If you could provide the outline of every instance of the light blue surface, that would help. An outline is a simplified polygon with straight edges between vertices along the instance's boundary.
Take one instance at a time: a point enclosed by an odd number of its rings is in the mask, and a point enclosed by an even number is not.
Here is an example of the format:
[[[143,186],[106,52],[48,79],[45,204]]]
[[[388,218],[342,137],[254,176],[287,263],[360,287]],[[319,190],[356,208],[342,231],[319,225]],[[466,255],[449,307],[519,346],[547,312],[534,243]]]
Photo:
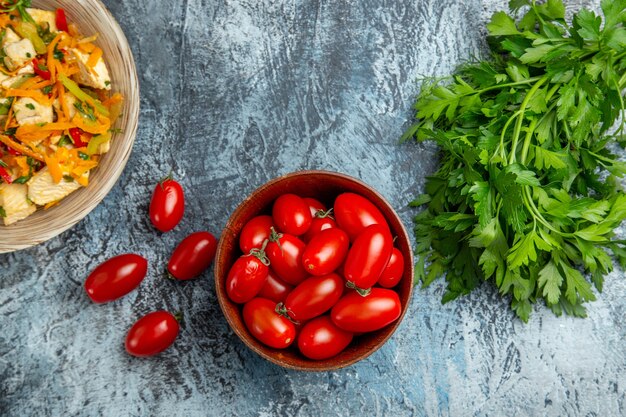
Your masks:
[[[136,146],[125,173],[105,201],[75,228],[36,248],[0,257],[0,416],[193,416],[197,415],[236,416],[420,416],[626,416],[626,282],[620,270],[609,276],[599,300],[589,306],[589,319],[557,318],[539,306],[526,326],[514,318],[506,303],[490,288],[442,307],[442,284],[415,293],[406,318],[390,342],[366,360],[336,373],[304,373],[287,371],[269,363],[247,349],[229,329],[216,302],[211,270],[196,282],[176,283],[163,279],[162,272],[173,247],[190,232],[203,229],[218,233],[243,197],[270,178],[295,170],[314,168],[337,170],[356,176],[378,189],[396,208],[409,229],[414,211],[406,206],[422,189],[424,176],[433,170],[437,152],[431,145],[396,144],[409,120],[418,77],[449,74],[457,64],[483,52],[485,24],[492,12],[506,7],[506,0],[318,1],[122,1],[104,0],[125,31],[135,55],[141,83],[141,117]],[[126,251],[140,253],[149,259],[149,275],[137,291],[108,305],[92,305],[81,288],[88,271],[103,260]],[[135,359],[125,354],[122,340],[131,323],[145,313],[162,308],[185,313],[187,324],[173,347],[155,359]],[[154,183],[171,169],[184,186],[188,203],[184,220],[175,231],[159,235],[149,224],[147,208]],[[597,7],[599,2],[572,1],[567,3],[569,12],[585,4]]]

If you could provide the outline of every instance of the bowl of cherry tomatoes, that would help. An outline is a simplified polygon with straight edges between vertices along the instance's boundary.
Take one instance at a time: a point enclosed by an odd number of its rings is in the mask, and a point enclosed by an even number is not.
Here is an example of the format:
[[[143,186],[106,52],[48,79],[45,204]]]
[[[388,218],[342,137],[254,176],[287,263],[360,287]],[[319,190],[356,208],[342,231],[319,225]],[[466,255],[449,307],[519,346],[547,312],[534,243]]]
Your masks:
[[[215,282],[218,301],[228,323],[244,344],[264,358],[286,368],[310,371],[325,371],[343,368],[367,357],[383,345],[395,331],[407,310],[413,287],[413,262],[411,245],[407,232],[394,209],[376,190],[359,180],[340,173],[321,171],[300,171],[279,177],[259,187],[238,206],[225,226],[218,245],[215,263]]]

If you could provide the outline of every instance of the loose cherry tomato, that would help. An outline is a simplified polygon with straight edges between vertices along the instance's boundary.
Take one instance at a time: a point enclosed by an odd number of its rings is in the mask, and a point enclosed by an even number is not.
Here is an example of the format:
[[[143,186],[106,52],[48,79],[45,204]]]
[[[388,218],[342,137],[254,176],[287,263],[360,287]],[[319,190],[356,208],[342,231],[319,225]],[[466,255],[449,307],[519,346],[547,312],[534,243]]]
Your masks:
[[[349,285],[355,288],[361,294],[367,294],[367,290],[373,286],[377,282],[385,268],[391,256],[393,248],[393,240],[388,229],[381,225],[377,224],[372,224],[364,229],[357,237],[354,242],[347,255],[344,266],[344,276]]]
[[[371,290],[370,294],[366,296],[362,296],[355,292],[349,292],[338,301],[332,309],[330,315],[333,323],[343,330],[357,333],[374,331],[384,327],[398,319],[401,313],[401,305],[398,294],[393,290],[375,287]]]
[[[353,334],[345,331],[336,326],[328,316],[321,316],[312,320],[305,325],[300,332],[298,338],[298,347],[301,353],[308,358],[315,360],[321,360],[330,358],[336,355],[342,351],[349,345],[353,338]]]
[[[314,198],[306,197],[308,198],[303,198],[304,202],[309,206],[310,212],[313,217],[320,211],[326,212],[325,211],[327,210],[325,205],[318,200]]]
[[[264,285],[258,294],[259,297],[269,299],[276,302],[284,302],[288,294],[292,291],[294,287],[292,285],[288,284],[280,279],[270,267],[267,279]]]
[[[342,230],[338,228],[332,228],[320,232],[312,238],[304,250],[302,260],[304,267],[309,274],[317,276],[325,275],[334,271],[341,265],[345,258],[349,248],[349,239],[347,234]]]
[[[379,285],[386,288],[391,288],[397,285],[400,281],[402,277],[404,270],[404,258],[402,254],[399,249],[394,247],[389,261],[386,267],[383,271],[378,281]]]
[[[313,236],[324,230],[338,227],[334,219],[331,214],[332,210],[326,211],[321,210],[314,215],[310,226],[306,233],[302,236],[302,240],[306,242],[310,241]]]
[[[312,218],[308,204],[300,197],[294,194],[283,194],[275,200],[272,210],[272,216],[275,224],[279,231],[296,236],[304,234],[310,226]]]
[[[269,261],[263,249],[253,249],[248,255],[244,255],[237,259],[231,268],[227,277],[226,284],[227,294],[232,301],[238,303],[244,303],[255,297],[259,292],[265,283],[267,279],[269,271]]]
[[[295,325],[291,321],[275,312],[275,304],[273,301],[261,298],[254,298],[245,304],[243,308],[243,316],[246,326],[253,336],[263,343],[271,347],[280,349],[285,348],[292,344],[295,339],[296,333]]]
[[[308,277],[308,275],[302,264],[302,255],[306,245],[299,239],[293,235],[276,233],[273,229],[267,248],[267,255],[270,261],[272,268],[281,279],[289,284],[294,285],[298,284]]]
[[[241,232],[239,242],[240,248],[245,255],[255,248],[260,248],[265,240],[269,238],[271,228],[274,226],[272,217],[268,215],[262,215],[253,218],[244,225]]]
[[[131,328],[126,336],[125,345],[126,351],[133,356],[142,357],[146,357],[155,355],[167,349],[175,340],[179,332],[179,324],[177,318],[167,311],[157,311],[148,314],[139,319]]]
[[[165,232],[172,230],[180,221],[184,214],[185,202],[183,189],[179,183],[168,177],[155,186],[150,205],[149,213],[152,224],[160,231]]]
[[[388,223],[383,215],[377,207],[371,202],[365,198],[357,194],[351,193],[343,193],[338,196],[334,203],[334,213],[337,225],[349,235],[352,242],[361,231],[371,224],[379,224],[384,226],[389,229]]]
[[[146,275],[148,263],[146,259],[136,254],[123,254],[111,258],[97,266],[89,275],[84,284],[85,289],[89,297],[96,303],[103,303],[115,300],[129,293],[139,285]]]
[[[174,251],[168,263],[168,271],[171,276],[179,280],[188,280],[198,276],[209,267],[215,256],[217,245],[217,240],[211,233],[202,231],[191,234],[181,241]]]
[[[344,282],[342,278],[336,274],[329,274],[324,276],[308,278],[298,285],[294,290],[290,292],[283,304],[279,304],[276,311],[298,322],[311,319],[324,313],[333,307],[342,296],[344,289]]]

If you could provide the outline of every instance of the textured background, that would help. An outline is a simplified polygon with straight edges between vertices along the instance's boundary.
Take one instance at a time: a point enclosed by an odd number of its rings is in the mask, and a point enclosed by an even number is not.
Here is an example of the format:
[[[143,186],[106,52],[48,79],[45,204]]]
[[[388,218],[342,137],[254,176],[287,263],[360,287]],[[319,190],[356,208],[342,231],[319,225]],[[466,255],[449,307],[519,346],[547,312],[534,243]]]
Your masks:
[[[142,90],[140,127],[135,148],[124,175],[104,202],[75,228],[39,247],[0,257],[0,416],[155,416],[159,415],[316,416],[324,415],[535,416],[617,416],[626,414],[626,282],[621,271],[609,275],[600,299],[589,306],[589,319],[558,318],[538,307],[527,326],[514,318],[505,301],[489,289],[441,307],[442,284],[415,293],[408,314],[395,336],[369,359],[339,372],[311,374],[286,371],[265,361],[247,349],[230,331],[216,303],[211,270],[197,281],[180,284],[162,279],[162,271],[174,244],[191,231],[207,229],[217,234],[242,198],[268,179],[291,171],[309,168],[339,170],[362,179],[380,190],[399,211],[408,228],[414,213],[406,204],[421,190],[424,176],[434,169],[435,150],[430,145],[396,144],[409,120],[418,77],[447,74],[459,63],[484,52],[484,25],[492,12],[506,7],[506,0],[395,0],[391,1],[274,0],[104,0],[125,31],[135,54]],[[149,275],[137,291],[114,303],[94,306],[83,293],[82,284],[88,271],[110,256],[131,251],[145,255],[150,261]],[[121,344],[129,325],[144,313],[161,308],[185,311],[187,325],[173,347],[157,358],[139,360],[126,355]],[[152,229],[146,215],[152,188],[159,177],[171,170],[182,183],[189,199],[185,218],[177,230],[161,236]],[[568,10],[600,2],[570,1]]]

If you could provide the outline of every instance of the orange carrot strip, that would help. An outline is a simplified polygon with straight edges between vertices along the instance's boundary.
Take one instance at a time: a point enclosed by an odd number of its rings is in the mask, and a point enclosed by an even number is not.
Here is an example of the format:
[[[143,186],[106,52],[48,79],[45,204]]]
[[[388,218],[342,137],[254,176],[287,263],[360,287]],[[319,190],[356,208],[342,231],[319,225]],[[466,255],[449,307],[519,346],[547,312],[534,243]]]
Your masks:
[[[44,162],[44,159],[41,154],[33,151],[29,148],[13,140],[9,137],[4,135],[0,135],[0,141],[6,145],[24,154],[32,157],[40,161]]]
[[[63,171],[62,173],[61,167],[57,159],[53,156],[44,156],[45,162],[52,177],[54,182],[58,184],[61,180],[63,176]]]
[[[56,69],[54,64],[53,66],[54,58],[54,51],[56,46],[60,41],[63,35],[63,32],[60,32],[47,47],[47,63],[49,70],[51,74],[51,80],[56,80]]]
[[[95,47],[95,48],[92,53],[91,53],[87,62],[86,65],[91,68],[94,68],[102,56],[103,52],[101,48],[97,47]]]

